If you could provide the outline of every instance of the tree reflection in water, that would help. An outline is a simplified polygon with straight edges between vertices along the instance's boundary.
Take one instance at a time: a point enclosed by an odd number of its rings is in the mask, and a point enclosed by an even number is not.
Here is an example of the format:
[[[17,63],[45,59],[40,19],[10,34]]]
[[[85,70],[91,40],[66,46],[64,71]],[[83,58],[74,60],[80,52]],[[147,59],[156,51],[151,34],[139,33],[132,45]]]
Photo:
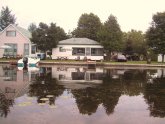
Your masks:
[[[165,77],[161,76],[163,77],[153,79],[153,82],[149,84],[146,84],[145,88],[144,97],[145,98],[147,103],[148,103],[150,112],[150,115],[156,117],[163,117],[161,118],[165,117]]]
[[[113,112],[116,105],[121,94],[121,91],[117,88],[114,86],[117,84],[113,83],[109,83],[109,85],[98,85],[97,87],[91,88],[82,89],[74,90],[71,91],[76,100],[77,105],[79,109],[79,112],[83,114],[87,114],[90,115],[96,112],[97,109],[99,104],[103,104],[104,108],[105,108],[106,112],[108,115],[112,113]]]
[[[114,69],[106,69],[103,74],[103,83],[101,84],[96,85],[92,85],[92,87],[90,83],[89,87],[83,88],[77,88],[79,89],[71,88],[70,90],[74,97],[80,113],[83,114],[91,115],[97,111],[99,105],[103,106],[107,115],[109,115],[113,113],[116,105],[118,104],[119,99],[121,95],[136,96],[142,94],[144,94],[144,98],[145,98],[150,107],[149,108],[151,112],[151,115],[155,117],[164,117],[165,115],[164,111],[165,109],[165,89],[164,78],[160,78],[154,79],[154,83],[152,84],[147,84],[148,79],[148,75],[147,74],[152,70],[136,70],[134,69],[130,70],[126,70],[121,74],[117,74],[119,73],[117,72],[122,70]],[[61,96],[65,89],[65,84],[60,85],[56,79],[52,79],[51,74],[52,73],[43,73],[45,74],[39,77],[36,77],[36,81],[29,85],[29,95],[32,96],[37,96],[38,98],[38,103],[45,102],[40,100],[41,98],[45,98],[46,96],[50,94],[55,96],[49,99],[49,104],[54,104],[56,97]]]
[[[130,70],[125,72],[124,75],[119,75],[119,77],[118,78],[114,78],[114,75],[116,70],[111,70],[106,70],[106,73],[104,74],[103,83],[104,84],[98,85],[95,87],[83,89],[72,90],[72,93],[76,100],[77,105],[79,109],[80,113],[85,114],[91,115],[91,114],[96,112],[97,109],[99,104],[102,104],[105,109],[106,112],[109,116],[112,112],[113,114],[114,109],[118,102],[119,98],[122,94],[131,95],[131,96],[136,95],[138,95],[143,92],[144,88],[143,85],[147,79],[146,78],[146,71]]]
[[[10,111],[10,106],[14,106],[13,105],[14,100],[12,100],[6,99],[5,95],[1,93],[0,94],[0,116],[3,117],[7,117],[7,116]]]
[[[146,87],[144,87],[147,81],[147,70],[130,70],[126,71],[122,77],[122,88],[123,94],[131,96],[136,96],[142,94],[144,92],[144,88]]]
[[[55,101],[56,97],[60,96],[63,92],[65,90],[63,86],[57,84],[57,80],[52,78],[51,72],[47,73],[48,72],[45,72],[36,77],[36,80],[32,82],[29,86],[29,96],[34,96],[38,98],[37,101],[38,103],[42,103],[47,102],[40,99],[42,98],[46,98],[47,95],[52,95],[52,97],[49,97],[49,104],[51,105],[55,104]],[[45,69],[47,68],[42,68]]]
[[[148,83],[150,76],[149,74],[156,73],[151,70],[145,70],[131,69],[127,70],[117,69],[104,69],[104,73],[100,76],[103,82],[99,84],[84,83],[85,87],[81,88],[75,88],[76,83],[72,84],[73,88],[69,87],[68,89],[72,94],[75,101],[79,110],[79,113],[84,114],[90,115],[94,114],[97,110],[99,105],[102,105],[105,110],[106,114],[109,115],[113,113],[115,108],[118,103],[120,96],[124,95],[131,96],[137,96],[143,94],[146,102],[149,106],[149,111],[150,109],[151,116],[158,117],[165,117],[165,76],[153,78],[151,83]],[[52,78],[52,73],[51,68],[41,68],[46,71],[44,71],[36,76],[29,86],[28,95],[37,97],[37,103],[43,103],[47,102],[40,99],[44,98],[48,98],[47,95],[51,95],[54,97],[49,97],[48,103],[51,105],[55,105],[56,98],[63,94],[66,89],[64,84],[60,84],[56,78]],[[9,108],[13,103],[12,101],[8,101],[3,94],[0,94],[0,115],[6,117],[10,110]]]

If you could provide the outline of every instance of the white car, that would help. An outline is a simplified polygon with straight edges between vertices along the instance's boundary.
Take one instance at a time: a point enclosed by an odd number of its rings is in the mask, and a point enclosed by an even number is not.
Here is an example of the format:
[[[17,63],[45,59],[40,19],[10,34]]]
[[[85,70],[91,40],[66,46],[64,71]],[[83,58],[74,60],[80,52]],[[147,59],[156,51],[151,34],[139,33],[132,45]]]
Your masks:
[[[117,57],[117,61],[120,62],[126,62],[127,60],[127,58],[123,55],[118,55]]]

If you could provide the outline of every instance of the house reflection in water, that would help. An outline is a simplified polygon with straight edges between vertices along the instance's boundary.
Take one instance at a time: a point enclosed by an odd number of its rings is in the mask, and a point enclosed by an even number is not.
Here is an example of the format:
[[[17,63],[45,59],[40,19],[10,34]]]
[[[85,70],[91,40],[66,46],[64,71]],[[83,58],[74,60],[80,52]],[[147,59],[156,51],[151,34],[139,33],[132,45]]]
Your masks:
[[[27,92],[29,83],[30,82],[33,80],[35,80],[35,75],[39,72],[34,71],[22,70],[18,70],[18,68],[14,66],[5,65],[1,65],[0,68],[0,107],[0,112],[1,116],[2,116],[6,117],[8,112],[9,112],[9,106],[12,106],[14,102],[14,99],[23,95]]]
[[[73,86],[74,84],[74,88],[83,88],[85,85],[83,85],[89,83],[88,84],[88,87],[90,82],[91,85],[100,84],[102,83],[103,75],[104,75],[103,72],[103,68],[88,69],[84,67],[73,67],[69,66],[71,67],[63,66],[53,66],[52,69],[52,78],[56,78],[60,84],[65,84],[65,87],[73,88],[72,84]],[[84,84],[82,85],[80,85],[80,84]],[[84,86],[82,87],[80,86]]]

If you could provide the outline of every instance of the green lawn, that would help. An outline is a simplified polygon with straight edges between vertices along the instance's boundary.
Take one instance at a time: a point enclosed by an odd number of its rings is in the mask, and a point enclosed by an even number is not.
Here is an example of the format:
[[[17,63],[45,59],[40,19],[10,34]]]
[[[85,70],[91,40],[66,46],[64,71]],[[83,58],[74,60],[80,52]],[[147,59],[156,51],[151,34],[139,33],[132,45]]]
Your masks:
[[[110,62],[105,62],[107,63],[111,63],[118,64],[116,63],[125,64],[123,63],[128,64],[147,64],[147,62],[145,61],[134,61],[120,62],[116,62],[112,61]],[[151,64],[161,64],[163,63],[159,63],[155,61],[152,61]]]
[[[17,61],[19,59],[9,58],[0,58],[0,61]]]
[[[147,62],[145,61],[132,61],[122,62],[108,61],[104,61],[102,62],[96,62],[99,63],[103,63],[118,64],[147,64]],[[54,60],[49,59],[45,60],[41,60],[41,62],[76,62],[74,63],[87,62],[85,61],[68,60]],[[9,61],[16,61],[19,59],[12,59],[0,58],[1,63],[2,62]],[[165,62],[163,63],[158,62],[154,61],[151,61],[151,64],[160,64],[158,65],[162,64],[161,65],[163,64],[164,66]]]
[[[147,62],[145,61],[132,61],[122,62],[108,61],[104,61],[102,62],[97,62],[100,63],[106,63],[119,64],[147,64]],[[40,60],[43,62],[84,62],[86,61],[82,61],[68,60]],[[155,62],[157,61],[151,61],[151,64],[165,64],[165,63]]]

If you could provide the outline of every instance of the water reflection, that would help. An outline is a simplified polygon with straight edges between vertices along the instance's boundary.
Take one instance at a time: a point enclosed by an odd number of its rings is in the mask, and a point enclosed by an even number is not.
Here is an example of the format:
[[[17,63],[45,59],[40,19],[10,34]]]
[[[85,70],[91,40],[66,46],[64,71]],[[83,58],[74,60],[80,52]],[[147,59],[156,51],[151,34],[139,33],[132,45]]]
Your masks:
[[[15,67],[6,65],[2,65],[0,68],[0,111],[1,117],[7,117],[10,111],[10,107],[11,107],[15,104],[14,100],[26,94],[30,97],[35,97],[38,104],[47,104],[53,106],[55,106],[57,100],[61,96],[67,91],[67,95],[69,94],[73,95],[71,99],[74,99],[80,114],[83,115],[92,115],[97,112],[99,106],[103,106],[106,115],[110,115],[115,113],[115,108],[118,104],[120,97],[124,95],[131,97],[132,96],[136,96],[143,95],[145,100],[148,105],[148,108],[150,112],[150,116],[157,117],[165,118],[165,72],[164,74],[165,69],[152,69],[154,70],[146,69],[111,69],[99,68],[88,70],[87,68],[81,67],[58,66],[48,67],[33,68],[26,70],[20,70]]]
[[[18,71],[16,67],[15,66],[3,65],[1,66],[0,67],[0,113],[2,117],[6,117],[7,115],[10,111],[10,106],[13,106],[14,102],[14,99],[21,96],[25,94],[28,89],[29,81],[31,81],[35,79],[31,76],[35,74],[34,73],[33,71],[29,71],[29,72],[25,70],[23,71]]]
[[[150,115],[156,117],[165,117],[165,77],[163,76],[159,77],[161,78],[158,77],[154,78],[152,82],[152,85],[151,83],[147,83],[145,87],[144,98],[145,98],[148,105],[149,105]]]
[[[65,90],[63,86],[57,84],[57,80],[54,78],[52,78],[51,68],[40,68],[40,72],[38,76],[37,74],[35,81],[32,82],[29,86],[29,93],[28,91],[29,96],[33,97],[33,96],[37,97],[37,102],[40,103],[44,103],[49,101],[50,106],[51,105],[55,105],[55,101],[56,97],[60,96],[63,92]],[[48,95],[52,95],[51,97],[47,97]],[[43,98],[48,98],[44,100]]]

